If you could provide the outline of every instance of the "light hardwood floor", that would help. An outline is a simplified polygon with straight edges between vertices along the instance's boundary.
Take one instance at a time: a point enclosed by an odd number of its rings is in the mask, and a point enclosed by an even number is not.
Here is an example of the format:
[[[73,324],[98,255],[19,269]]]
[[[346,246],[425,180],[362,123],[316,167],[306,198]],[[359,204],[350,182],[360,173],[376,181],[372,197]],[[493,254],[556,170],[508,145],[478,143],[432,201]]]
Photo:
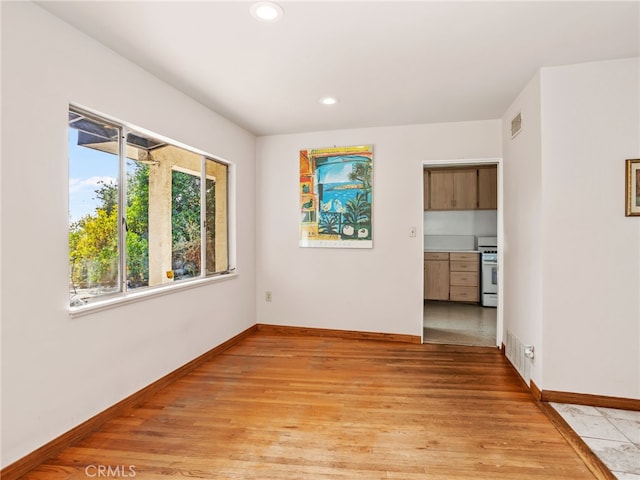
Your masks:
[[[591,479],[595,478],[530,396],[521,380],[497,349],[442,345],[424,345],[324,337],[279,335],[259,331],[159,392],[143,405],[105,424],[102,428],[24,476],[28,480],[97,478],[98,468],[123,472],[138,479],[200,478],[211,479],[472,479]]]

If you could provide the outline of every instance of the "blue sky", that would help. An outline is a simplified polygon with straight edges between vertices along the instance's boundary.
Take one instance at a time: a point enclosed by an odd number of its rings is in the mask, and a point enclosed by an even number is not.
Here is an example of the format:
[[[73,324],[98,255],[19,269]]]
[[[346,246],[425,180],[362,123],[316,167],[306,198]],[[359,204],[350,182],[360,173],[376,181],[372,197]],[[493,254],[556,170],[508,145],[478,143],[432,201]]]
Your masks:
[[[99,186],[99,181],[111,182],[115,183],[118,175],[118,156],[89,148],[77,146],[77,130],[70,128],[68,145],[69,151],[69,210],[70,222],[76,221],[87,214],[93,213],[97,204],[95,191]]]
[[[325,164],[318,168],[318,183],[328,184],[329,183],[340,183],[349,182],[349,175],[352,171],[353,168],[352,163],[335,163],[331,164]]]
[[[329,157],[327,161],[320,164],[317,168],[317,173],[318,183],[326,184],[331,183],[347,183],[354,182],[348,178],[353,170],[354,161],[371,161],[366,158],[361,156],[336,156],[334,157]]]

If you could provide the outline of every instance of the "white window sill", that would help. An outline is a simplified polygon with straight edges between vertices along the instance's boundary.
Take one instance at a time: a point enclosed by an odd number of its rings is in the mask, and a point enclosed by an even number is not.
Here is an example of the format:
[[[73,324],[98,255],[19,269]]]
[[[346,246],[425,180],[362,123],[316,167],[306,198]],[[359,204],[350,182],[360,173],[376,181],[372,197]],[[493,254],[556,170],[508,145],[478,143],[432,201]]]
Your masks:
[[[69,313],[72,318],[79,317],[114,308],[124,305],[149,299],[160,296],[169,295],[181,291],[233,279],[238,277],[237,273],[226,274],[199,279],[173,283],[155,287],[148,288],[140,291],[130,291],[125,295],[115,296],[108,299],[96,301],[79,307],[70,307]]]

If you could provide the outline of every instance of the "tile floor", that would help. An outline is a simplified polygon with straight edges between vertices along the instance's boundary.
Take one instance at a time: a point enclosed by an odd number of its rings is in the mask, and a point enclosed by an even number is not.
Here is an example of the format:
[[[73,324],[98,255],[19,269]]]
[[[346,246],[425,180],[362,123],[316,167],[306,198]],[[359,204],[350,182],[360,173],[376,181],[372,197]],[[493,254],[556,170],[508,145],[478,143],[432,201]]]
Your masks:
[[[496,308],[484,307],[479,305],[454,302],[436,301],[425,301],[423,321],[425,343],[440,343],[460,345],[483,346],[496,346]]]
[[[619,480],[640,480],[640,412],[569,404],[549,403],[603,462]]]

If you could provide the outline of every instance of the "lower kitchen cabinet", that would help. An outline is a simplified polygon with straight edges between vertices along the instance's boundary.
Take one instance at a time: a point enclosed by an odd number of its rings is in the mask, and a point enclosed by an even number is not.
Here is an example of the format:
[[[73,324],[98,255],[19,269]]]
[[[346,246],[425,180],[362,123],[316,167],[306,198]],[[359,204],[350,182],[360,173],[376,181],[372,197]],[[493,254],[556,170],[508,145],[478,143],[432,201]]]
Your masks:
[[[450,301],[469,302],[478,302],[479,298],[478,287],[460,286],[455,286],[451,285],[450,288]]]
[[[424,299],[431,300],[449,300],[449,285],[450,281],[449,270],[449,253],[431,253],[429,252],[424,254]]]
[[[479,254],[475,253],[447,252],[424,252],[424,300],[445,300],[465,302],[479,302]]]
[[[475,253],[464,253],[452,252],[450,255],[450,300],[454,301],[475,302],[479,302],[479,254]]]

